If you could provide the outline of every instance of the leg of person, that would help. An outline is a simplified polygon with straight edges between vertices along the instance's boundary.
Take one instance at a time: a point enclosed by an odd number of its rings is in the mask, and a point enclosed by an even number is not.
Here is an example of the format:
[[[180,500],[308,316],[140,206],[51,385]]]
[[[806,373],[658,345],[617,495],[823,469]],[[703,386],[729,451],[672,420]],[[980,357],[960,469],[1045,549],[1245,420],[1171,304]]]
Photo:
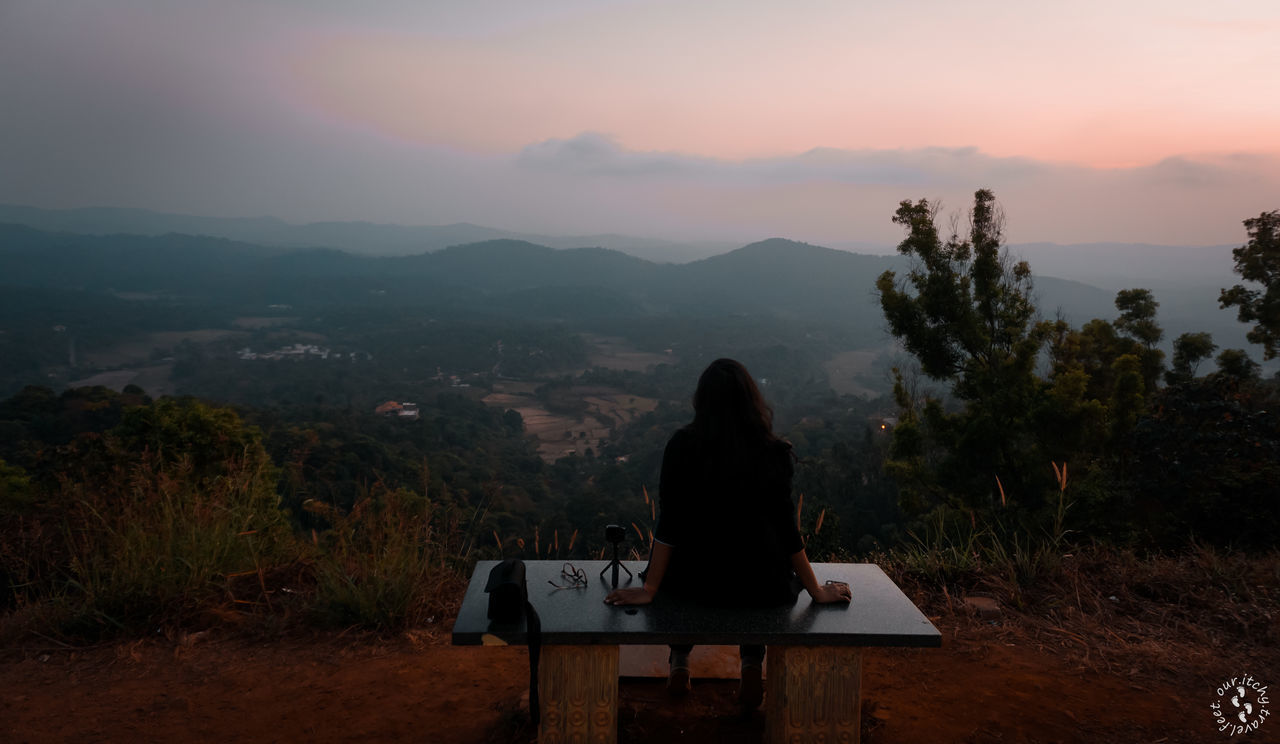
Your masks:
[[[741,668],[740,679],[739,703],[745,711],[753,711],[761,705],[763,698],[763,673],[762,669],[766,651],[765,646],[761,645],[743,645],[739,647]]]
[[[689,656],[693,648],[693,644],[684,644],[680,645],[670,645],[669,664],[669,675],[667,685],[667,690],[670,695],[677,697],[685,696],[690,691],[690,679]]]

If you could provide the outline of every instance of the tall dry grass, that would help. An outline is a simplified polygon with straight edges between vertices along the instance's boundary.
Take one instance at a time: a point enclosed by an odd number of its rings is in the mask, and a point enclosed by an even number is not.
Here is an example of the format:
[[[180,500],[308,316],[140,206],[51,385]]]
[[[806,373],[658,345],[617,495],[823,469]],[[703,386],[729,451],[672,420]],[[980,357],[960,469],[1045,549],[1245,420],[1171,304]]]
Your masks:
[[[1071,550],[1067,517],[1072,505],[1067,497],[1068,466],[1050,462],[1058,487],[1054,509],[1047,514],[1031,515],[1010,512],[1002,484],[995,479],[1002,498],[999,510],[980,516],[975,512],[940,508],[934,511],[922,530],[908,532],[911,542],[877,553],[874,558],[898,571],[940,586],[965,581],[980,574],[987,581],[997,581],[1006,588],[1008,600],[1019,607],[1025,603],[1024,590],[1059,574],[1064,556]]]
[[[1138,678],[1154,676],[1185,681],[1206,669],[1242,668],[1250,670],[1280,668],[1280,559],[1280,550],[1250,553],[1227,551],[1193,542],[1177,553],[1140,554],[1131,549],[1090,542],[1071,546],[1052,570],[1043,572],[1033,583],[1015,584],[1001,567],[981,561],[943,581],[937,575],[921,571],[898,550],[872,557],[928,616],[960,628],[981,622],[984,634],[996,636],[1005,642],[1052,649],[1067,656],[1081,668]],[[995,599],[1001,611],[996,619],[981,619],[963,600],[974,595]]]
[[[0,567],[10,588],[7,612],[0,613],[0,643],[36,636],[62,644],[232,622],[242,629],[275,632],[306,620],[322,626],[358,627],[381,631],[402,629],[443,617],[458,600],[472,544],[456,510],[431,504],[425,495],[374,486],[348,514],[313,502],[307,508],[323,516],[331,527],[319,533],[296,534],[278,503],[275,469],[260,448],[247,448],[243,454],[197,468],[185,455],[109,451],[86,467],[70,467],[55,494],[45,494],[41,508],[5,525]]]
[[[316,585],[311,617],[321,624],[331,626],[355,626],[384,631],[428,623],[443,615],[458,597],[471,558],[469,544],[455,511],[432,504],[425,494],[375,487],[345,515],[324,504],[309,502],[305,508],[324,517],[333,527],[324,534],[315,536],[314,580]]]
[[[64,475],[54,517],[31,521],[31,529],[48,539],[44,550],[27,552],[20,610],[27,628],[81,639],[153,631],[158,627],[189,622],[209,607],[228,601],[230,583],[235,575],[258,572],[291,559],[294,544],[284,514],[278,509],[271,463],[250,453],[227,460],[220,476],[209,480],[193,477],[190,458],[164,459],[144,450],[116,467],[97,471],[93,479]]]

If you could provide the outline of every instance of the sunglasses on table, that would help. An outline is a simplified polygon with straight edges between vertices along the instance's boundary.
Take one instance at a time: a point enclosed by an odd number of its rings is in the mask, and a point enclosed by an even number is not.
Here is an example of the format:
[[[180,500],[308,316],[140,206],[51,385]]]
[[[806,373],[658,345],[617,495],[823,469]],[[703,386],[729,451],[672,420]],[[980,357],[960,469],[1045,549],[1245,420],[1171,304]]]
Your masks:
[[[560,574],[563,584],[558,584],[551,580],[547,582],[557,589],[568,589],[585,588],[588,584],[587,576],[584,570],[576,567],[569,563],[565,563],[562,567]]]

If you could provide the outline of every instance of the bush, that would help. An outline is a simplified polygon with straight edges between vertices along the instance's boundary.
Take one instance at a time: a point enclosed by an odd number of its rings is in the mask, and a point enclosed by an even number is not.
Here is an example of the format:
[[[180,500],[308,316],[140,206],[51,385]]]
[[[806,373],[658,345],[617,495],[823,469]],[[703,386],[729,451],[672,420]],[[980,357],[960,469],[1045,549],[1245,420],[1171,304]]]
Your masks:
[[[300,604],[318,624],[390,630],[426,621],[459,597],[469,552],[454,507],[429,503],[425,495],[377,486],[348,511],[310,501],[305,508],[330,528],[298,539],[277,494],[278,473],[255,427],[245,425],[235,412],[189,399],[164,399],[120,408],[107,429],[78,430],[53,447],[41,441],[30,459],[44,476],[32,478],[25,469],[0,460],[0,605],[4,635],[37,633],[84,640],[143,633],[258,614],[278,625]]]
[[[258,573],[290,558],[294,541],[270,485],[275,481],[268,461],[251,453],[223,462],[223,474],[206,484],[198,485],[188,458],[165,464],[148,451],[105,483],[66,482],[65,489],[72,502],[65,529],[68,548],[66,595],[76,608],[69,631],[77,635],[94,636],[115,630],[133,632],[158,624],[187,621],[208,605],[230,600],[229,581],[240,574]]]
[[[323,625],[358,626],[380,630],[392,630],[427,622],[442,613],[444,597],[460,593],[462,574],[460,568],[468,557],[462,548],[457,519],[449,509],[433,506],[426,497],[403,489],[394,491],[386,490],[364,498],[346,515],[313,500],[305,508],[324,517],[334,527],[317,541],[321,549],[315,561],[316,595],[314,601],[315,619]]]
[[[1280,529],[1280,512],[1275,508],[1280,495],[1280,416],[1276,415],[1277,391],[1273,384],[1216,374],[1164,389],[1156,398],[1151,412],[1141,420],[1126,443],[1129,451],[1128,475],[1135,498],[1136,511],[1155,544],[1178,548],[1190,535],[1217,545],[1251,549],[1275,547]]]
[[[230,582],[238,575],[258,573],[297,554],[275,491],[276,473],[255,429],[244,426],[234,412],[187,400],[166,400],[126,410],[119,424],[105,432],[84,432],[53,455],[62,467],[55,483],[27,484],[21,500],[12,498],[6,486],[5,510],[21,507],[4,528],[6,548],[0,552],[8,608],[25,609],[49,631],[85,638],[139,632],[164,624],[189,622],[205,607],[230,601]]]

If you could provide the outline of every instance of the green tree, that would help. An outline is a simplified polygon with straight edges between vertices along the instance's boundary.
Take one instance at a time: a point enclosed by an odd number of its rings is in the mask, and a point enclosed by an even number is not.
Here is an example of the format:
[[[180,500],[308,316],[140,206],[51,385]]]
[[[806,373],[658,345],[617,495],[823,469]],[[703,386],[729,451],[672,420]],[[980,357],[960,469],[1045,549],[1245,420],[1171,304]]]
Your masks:
[[[1117,329],[1149,347],[1154,347],[1163,336],[1163,332],[1155,320],[1158,305],[1149,289],[1127,289],[1117,293],[1115,304],[1121,315],[1115,322]]]
[[[1143,346],[1136,354],[1140,362],[1140,370],[1147,392],[1153,391],[1163,370],[1164,353],[1155,347],[1163,337],[1163,331],[1155,320],[1159,304],[1149,289],[1126,289],[1117,293],[1115,304],[1121,315],[1114,323],[1116,330]]]
[[[31,480],[22,468],[8,464],[0,458],[0,515],[5,515],[13,511],[20,511],[29,506],[32,498],[32,487]]]
[[[1141,358],[1132,354],[1123,354],[1112,364],[1111,375],[1116,382],[1109,402],[1112,441],[1116,440],[1132,429],[1144,407],[1144,387]]]
[[[1219,372],[1159,390],[1143,419],[1135,427],[1127,446],[1133,455],[1128,465],[1132,500],[1124,510],[1111,514],[1111,522],[1126,522],[1134,533],[1144,535],[1146,542],[1171,547],[1184,545],[1188,535],[1222,546],[1273,548],[1280,533],[1280,510],[1274,508],[1280,498],[1280,418],[1273,413],[1278,402],[1275,387]],[[1243,352],[1229,349],[1227,369],[1232,359],[1253,365]]]
[[[246,426],[237,414],[229,408],[215,407],[190,398],[163,398],[150,405],[139,406],[126,410],[119,424],[110,433],[125,452],[153,454],[165,465],[183,463],[191,468],[191,475],[199,484],[224,476],[228,463],[236,462],[256,473],[264,492],[274,490],[275,468],[262,443],[261,433],[256,427]]]
[[[1247,281],[1262,284],[1261,289],[1252,289],[1240,284],[1221,291],[1219,301],[1222,308],[1233,306],[1238,307],[1238,320],[1255,323],[1247,335],[1248,341],[1264,345],[1264,359],[1273,359],[1280,351],[1280,210],[1274,210],[1244,221],[1249,239],[1247,244],[1233,250],[1234,271]]]
[[[890,466],[901,476],[913,469],[918,477],[915,492],[904,481],[904,496],[939,500],[953,493],[970,506],[990,505],[1011,495],[1022,497],[1042,491],[1048,461],[1037,448],[1032,412],[1039,409],[1045,388],[1034,372],[1038,355],[1049,335],[1050,325],[1037,322],[1029,264],[1011,261],[1003,247],[1003,215],[991,190],[976,191],[965,238],[954,231],[944,242],[937,226],[937,206],[925,200],[901,202],[893,220],[908,232],[898,251],[914,261],[901,281],[892,270],[881,275],[875,285],[890,330],[919,361],[925,376],[950,383],[952,393],[964,408],[947,413],[937,401],[926,401],[919,411],[898,378],[895,394],[904,410],[895,434]],[[939,463],[932,475],[920,472],[931,458]],[[926,452],[931,443],[941,449],[936,455]]]
[[[1252,360],[1244,350],[1238,349],[1224,349],[1216,358],[1218,369],[1217,375],[1233,380],[1240,381],[1256,380],[1260,375],[1260,366]]]
[[[1121,315],[1112,322],[1094,318],[1076,331],[1062,321],[1054,325],[1055,334],[1050,345],[1052,391],[1054,410],[1045,415],[1054,422],[1048,425],[1044,436],[1060,445],[1056,450],[1064,458],[1067,452],[1086,452],[1096,456],[1108,451],[1132,426],[1143,411],[1147,400],[1154,391],[1163,367],[1163,352],[1154,347],[1164,335],[1155,318],[1158,304],[1148,289],[1125,289],[1116,294],[1115,304]]]
[[[1086,323],[1078,330],[1072,329],[1063,322],[1054,327],[1058,331],[1051,344],[1050,353],[1055,379],[1070,370],[1077,370],[1084,375],[1086,386],[1083,392],[1085,398],[1104,401],[1110,398],[1116,384],[1113,368],[1117,360],[1124,355],[1138,356],[1139,347],[1132,340],[1118,335],[1114,324],[1100,319],[1095,319]]]
[[[1172,366],[1165,376],[1166,383],[1170,385],[1184,383],[1194,379],[1199,363],[1210,357],[1217,346],[1213,341],[1211,334],[1204,332],[1182,333],[1174,342],[1174,350]]]

